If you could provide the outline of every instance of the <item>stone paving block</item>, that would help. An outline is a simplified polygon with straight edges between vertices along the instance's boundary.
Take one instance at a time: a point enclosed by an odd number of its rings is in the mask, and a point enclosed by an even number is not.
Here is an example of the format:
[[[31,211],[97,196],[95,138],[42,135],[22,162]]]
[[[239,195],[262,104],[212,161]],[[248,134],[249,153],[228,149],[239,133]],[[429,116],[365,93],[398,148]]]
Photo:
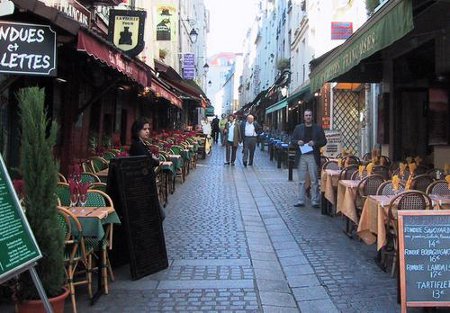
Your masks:
[[[254,244],[248,247],[251,252],[261,252],[270,253],[274,253],[274,249],[273,249],[272,245],[268,245]]]
[[[324,287],[320,286],[307,286],[309,287],[296,288],[292,288],[293,294],[297,302],[302,301],[318,300],[325,299],[329,299],[329,296],[327,292]]]
[[[275,270],[277,269],[256,268],[254,269],[255,275],[255,276],[257,279],[276,280],[283,279],[285,276],[282,270],[281,269]]]
[[[282,307],[275,306],[263,305],[263,313],[299,313],[299,309],[298,308]]]
[[[294,256],[280,257],[280,263],[281,263],[283,267],[288,266],[294,265],[309,264],[309,261],[301,254]]]
[[[282,269],[279,262],[277,261],[273,261],[257,260],[253,260],[252,263],[254,268],[257,269],[266,269],[273,270],[281,272],[282,270]]]
[[[276,280],[256,279],[258,290],[263,291],[269,291],[278,292],[289,293],[290,289],[285,279],[283,278],[284,279]]]
[[[305,275],[301,275],[287,276],[289,286],[292,288],[298,287],[319,286],[320,284],[319,280],[317,278],[314,274],[307,274]]]
[[[252,260],[278,260],[277,257],[277,255],[273,252],[274,251],[270,252],[251,251],[250,252],[250,253]]]
[[[283,270],[288,277],[299,275],[312,274],[314,274],[314,269],[308,264],[303,264],[299,265],[295,265],[283,266]]]
[[[340,312],[336,307],[331,300],[327,299],[328,300],[322,300],[302,301],[298,302],[298,304],[302,313],[340,313]]]
[[[161,281],[157,288],[158,289],[186,289],[197,288],[195,289],[204,288],[253,288],[254,284],[253,280],[202,280],[190,281],[176,280],[169,281],[171,280],[164,280],[166,281]]]
[[[293,297],[291,293],[273,292],[262,291],[259,293],[261,300],[262,306],[266,305],[284,307],[296,308],[297,304]]]

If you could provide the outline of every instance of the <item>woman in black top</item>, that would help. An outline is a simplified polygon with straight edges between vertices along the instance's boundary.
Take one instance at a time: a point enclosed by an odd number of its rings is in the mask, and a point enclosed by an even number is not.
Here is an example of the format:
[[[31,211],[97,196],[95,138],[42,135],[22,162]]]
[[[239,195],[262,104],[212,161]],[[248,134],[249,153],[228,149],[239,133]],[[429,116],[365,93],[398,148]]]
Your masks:
[[[132,143],[129,152],[130,156],[146,156],[150,157],[151,163],[153,168],[159,165],[159,159],[153,155],[146,143],[149,138],[150,134],[150,128],[149,121],[144,118],[140,118],[133,123],[132,128]],[[150,173],[152,177],[152,182],[149,187],[149,191],[151,194],[158,195],[156,183],[156,178],[152,169]],[[154,205],[155,205],[157,210],[160,214],[161,220],[164,220],[165,216],[164,212],[161,208],[159,201],[155,201]]]
[[[149,121],[144,118],[140,118],[133,123],[131,131],[132,131],[132,143],[129,152],[130,156],[149,156],[152,161],[152,166],[155,167],[159,165],[159,159],[153,155],[146,143],[149,139],[150,133],[150,128]]]

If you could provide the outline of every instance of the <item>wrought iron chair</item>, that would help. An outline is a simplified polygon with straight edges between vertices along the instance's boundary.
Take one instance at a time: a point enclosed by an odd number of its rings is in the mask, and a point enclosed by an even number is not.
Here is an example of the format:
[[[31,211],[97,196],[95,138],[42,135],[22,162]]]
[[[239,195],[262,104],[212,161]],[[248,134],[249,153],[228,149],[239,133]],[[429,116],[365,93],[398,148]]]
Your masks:
[[[390,174],[390,170],[388,166],[380,165],[375,165],[373,168],[372,173],[380,175],[386,180],[390,179],[391,175]]]
[[[418,191],[426,192],[427,189],[430,184],[434,181],[433,177],[430,176],[426,174],[421,174],[423,175],[418,175],[413,177],[412,180],[411,188],[415,190],[420,190]]]
[[[350,165],[344,168],[343,169],[339,176],[339,180],[348,180],[352,179],[353,173],[358,172],[358,165],[354,164],[355,165]]]
[[[334,160],[328,160],[330,161],[326,161],[322,166],[322,170],[328,169],[337,170],[339,169],[338,162]]]
[[[102,261],[106,266],[106,268],[102,268],[102,273],[98,273],[103,276],[103,283],[105,290],[105,294],[109,294],[108,287],[108,271],[112,281],[114,281],[114,276],[110,262],[107,250],[112,248],[112,235],[113,229],[112,224],[109,224],[105,232],[105,240],[103,240],[103,245],[101,248],[101,253]],[[96,190],[88,189],[87,194],[86,207],[114,207],[113,203],[111,199],[108,194],[100,190]],[[91,245],[95,245],[92,242]],[[86,240],[89,241],[89,239]]]
[[[391,270],[391,275],[393,278],[397,269],[398,257],[398,235],[397,210],[425,210],[432,209],[432,202],[428,195],[420,191],[414,190],[402,192],[395,196],[390,202],[388,210],[388,215],[386,225],[387,244],[382,249],[382,259],[387,269],[387,256],[392,255]]]
[[[427,194],[444,196],[449,195],[450,195],[450,189],[447,182],[444,180],[438,180],[433,182],[427,187],[426,192]]]
[[[393,187],[392,180],[389,180],[384,182],[378,187],[376,195],[394,195],[405,190],[405,184],[400,182],[399,184],[399,188],[396,192]]]
[[[92,298],[92,260],[93,248],[88,244],[84,240],[82,227],[77,217],[68,210],[61,207],[57,207],[58,215],[59,225],[64,235],[64,243],[65,247],[64,254],[65,272],[71,299],[73,312],[76,313],[77,309],[75,293],[75,286],[86,284],[88,287],[88,293],[90,298]],[[80,276],[75,274],[80,272],[81,269],[84,272],[85,276],[83,280],[75,280],[76,276]],[[81,266],[85,268],[80,269]]]

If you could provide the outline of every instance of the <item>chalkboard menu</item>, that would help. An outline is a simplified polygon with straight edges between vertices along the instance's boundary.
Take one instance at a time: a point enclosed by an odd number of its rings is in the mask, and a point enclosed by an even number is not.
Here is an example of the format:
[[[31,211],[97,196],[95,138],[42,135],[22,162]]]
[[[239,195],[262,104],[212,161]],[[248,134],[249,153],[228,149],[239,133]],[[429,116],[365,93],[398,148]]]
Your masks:
[[[0,283],[9,279],[8,278],[25,270],[36,261],[41,258],[41,253],[22,210],[4,163],[0,155]]]
[[[450,211],[446,210],[431,210],[427,211],[399,211],[399,238],[400,282],[402,306],[402,312],[406,312],[406,307],[431,307],[450,306]]]
[[[126,237],[125,243],[126,247],[115,245],[115,250],[123,255],[123,247],[127,249],[132,279],[137,279],[168,267],[168,262],[162,225],[162,219],[155,180],[155,176],[151,159],[145,156],[138,157],[117,158],[110,161],[107,184],[107,193],[111,196],[116,210],[123,224],[123,232],[116,233],[117,228],[115,228],[115,239],[119,236]]]

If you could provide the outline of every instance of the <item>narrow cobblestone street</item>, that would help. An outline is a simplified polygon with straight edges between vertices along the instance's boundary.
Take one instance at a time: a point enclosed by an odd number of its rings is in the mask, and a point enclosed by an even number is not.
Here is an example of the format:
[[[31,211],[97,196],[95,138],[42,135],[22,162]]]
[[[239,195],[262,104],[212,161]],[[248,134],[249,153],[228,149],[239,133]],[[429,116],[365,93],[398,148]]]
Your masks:
[[[224,166],[224,148],[216,145],[206,160],[200,160],[196,169],[191,171],[185,183],[177,185],[175,193],[170,196],[164,226],[169,262],[168,269],[136,281],[130,281],[128,266],[116,270],[116,281],[111,284],[110,295],[101,297],[95,306],[89,306],[84,296],[79,302],[79,312],[300,312],[307,313],[328,312],[400,312],[400,307],[396,302],[396,281],[378,268],[373,259],[376,254],[374,246],[368,246],[357,240],[351,240],[343,233],[344,225],[340,217],[331,218],[320,214],[320,210],[307,206],[300,209],[292,207],[296,200],[297,183],[287,181],[287,169],[277,169],[275,162],[270,162],[267,152],[256,151],[254,167],[242,167],[240,149],[236,166]]]

